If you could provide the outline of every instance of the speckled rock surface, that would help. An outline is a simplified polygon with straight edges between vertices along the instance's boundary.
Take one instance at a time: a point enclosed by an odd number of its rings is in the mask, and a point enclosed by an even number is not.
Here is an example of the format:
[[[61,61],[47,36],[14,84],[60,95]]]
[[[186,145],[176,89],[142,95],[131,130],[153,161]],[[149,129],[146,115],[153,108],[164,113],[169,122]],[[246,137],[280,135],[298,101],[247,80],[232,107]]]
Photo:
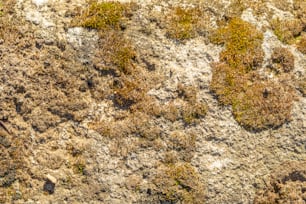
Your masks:
[[[110,99],[104,96],[108,92],[109,76],[102,76],[94,65],[98,36],[97,31],[71,26],[71,21],[77,10],[83,8],[87,5],[85,0],[17,0],[12,15],[22,23],[17,25],[21,33],[14,44],[6,40],[0,44],[1,61],[0,70],[0,117],[4,118],[3,123],[10,133],[0,132],[0,136],[22,141],[24,154],[21,178],[16,177],[9,190],[15,203],[104,203],[108,204],[125,203],[160,203],[158,194],[154,193],[154,179],[171,145],[170,135],[175,132],[196,135],[194,148],[188,152],[188,161],[196,170],[200,177],[200,181],[205,187],[205,199],[202,203],[253,203],[256,192],[264,186],[271,172],[287,161],[306,161],[306,99],[299,91],[293,107],[291,121],[278,128],[254,132],[247,131],[236,122],[232,115],[231,107],[220,106],[216,98],[209,89],[212,73],[210,62],[218,62],[219,54],[224,48],[210,43],[205,33],[184,43],[179,43],[166,37],[161,16],[174,5],[186,5],[198,2],[194,1],[138,1],[138,8],[126,24],[125,37],[133,43],[137,51],[139,66],[152,67],[163,79],[148,91],[148,95],[155,97],[159,102],[166,104],[177,97],[178,84],[197,87],[197,101],[205,101],[208,105],[207,115],[195,125],[186,126],[180,121],[172,122],[163,118],[154,119],[151,125],[160,128],[161,136],[149,144],[132,134],[114,138],[106,137],[90,126],[94,121],[113,121],[118,111]],[[264,66],[268,64],[273,48],[281,46],[289,49],[295,57],[294,78],[305,76],[306,58],[294,45],[284,45],[268,27],[267,15],[255,16],[251,7],[242,12],[242,19],[256,25],[264,34],[264,42],[262,46],[265,53]],[[222,16],[227,8],[219,8],[218,5],[227,5],[230,1],[207,1],[207,7],[212,8],[216,14],[210,13],[210,28],[216,27],[218,15]],[[42,189],[49,176],[56,179],[54,193],[49,193]],[[271,0],[269,10],[280,15],[287,15],[288,11],[279,11]],[[0,142],[0,147],[10,152],[9,147]],[[120,133],[121,127],[119,123],[113,127]],[[186,152],[177,150],[184,160]],[[7,199],[0,201],[10,203]]]

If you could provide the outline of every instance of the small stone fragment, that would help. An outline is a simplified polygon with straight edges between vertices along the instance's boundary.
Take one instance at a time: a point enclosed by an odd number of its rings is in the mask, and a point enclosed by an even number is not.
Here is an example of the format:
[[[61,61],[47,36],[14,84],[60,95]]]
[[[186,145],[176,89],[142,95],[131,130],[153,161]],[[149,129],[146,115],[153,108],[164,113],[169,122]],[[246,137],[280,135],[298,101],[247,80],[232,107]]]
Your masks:
[[[49,193],[49,194],[53,194],[55,190],[55,185],[57,181],[56,178],[48,174],[46,177],[47,179],[43,187],[43,190]]]

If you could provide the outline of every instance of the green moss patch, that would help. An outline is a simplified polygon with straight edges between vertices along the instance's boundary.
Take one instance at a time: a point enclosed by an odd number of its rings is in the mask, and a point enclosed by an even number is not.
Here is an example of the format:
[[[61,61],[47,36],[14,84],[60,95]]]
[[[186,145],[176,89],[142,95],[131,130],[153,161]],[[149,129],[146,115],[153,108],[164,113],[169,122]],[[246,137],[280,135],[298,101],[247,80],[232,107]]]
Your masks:
[[[127,14],[130,10],[130,8],[128,4],[124,4],[117,2],[109,1],[111,2],[102,2],[100,3],[96,1],[92,1],[88,7],[88,8],[83,11],[81,15],[77,17],[73,23],[74,27],[75,25],[93,29],[110,29],[108,28],[120,30],[120,24],[123,20],[123,19]]]
[[[203,19],[203,11],[198,7],[191,8],[175,7],[168,13],[166,18],[167,32],[167,36],[172,39],[175,39],[181,41],[187,40],[192,38],[196,36],[197,35],[197,31]]]
[[[224,105],[232,105],[233,114],[237,122],[244,127],[251,130],[259,130],[273,127],[277,127],[289,120],[290,120],[290,115],[292,103],[292,93],[290,89],[284,85],[278,82],[273,82],[261,77],[257,70],[261,66],[263,59],[263,51],[261,47],[263,38],[262,33],[249,23],[242,21],[241,19],[235,18],[230,21],[227,25],[222,26],[214,32],[211,38],[212,43],[225,45],[225,50],[220,53],[220,62],[212,64],[213,72],[212,80],[210,86],[211,90],[216,94],[220,103]],[[288,72],[292,70],[294,65],[294,60],[292,55],[286,56],[277,49],[273,56],[273,61],[278,64],[283,72]]]
[[[242,71],[247,71],[256,68],[260,66],[263,60],[263,52],[261,48],[263,37],[262,33],[257,30],[254,26],[238,18],[233,18],[226,26],[222,26],[213,33],[210,38],[213,43],[218,44],[224,44],[226,48],[220,55],[220,61],[225,63],[237,70],[242,68]]]

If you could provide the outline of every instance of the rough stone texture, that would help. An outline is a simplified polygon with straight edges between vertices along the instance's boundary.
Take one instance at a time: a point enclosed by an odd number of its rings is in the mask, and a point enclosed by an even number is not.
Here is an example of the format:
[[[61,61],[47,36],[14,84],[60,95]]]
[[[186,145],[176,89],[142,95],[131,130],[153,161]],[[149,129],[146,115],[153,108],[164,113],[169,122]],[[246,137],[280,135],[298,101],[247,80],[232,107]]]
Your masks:
[[[70,23],[76,9],[86,6],[85,0],[17,0],[15,7],[17,17],[25,22],[19,28],[24,35],[13,45],[6,42],[0,44],[1,57],[0,74],[0,117],[9,118],[4,123],[11,133],[9,136],[4,129],[0,134],[1,162],[9,156],[2,149],[8,149],[13,137],[23,139],[26,171],[19,179],[14,175],[0,172],[1,182],[14,183],[10,188],[15,203],[110,203],[159,203],[158,198],[151,197],[152,181],[167,149],[167,139],[162,139],[154,145],[143,146],[139,138],[131,135],[114,139],[105,137],[92,129],[90,125],[93,121],[111,120],[116,112],[110,100],[104,97],[108,81],[94,69],[92,60],[96,48],[97,32],[79,28],[69,28]],[[262,188],[271,171],[286,161],[306,161],[306,98],[299,93],[292,112],[292,121],[277,129],[271,129],[255,133],[247,131],[238,125],[232,115],[230,108],[219,106],[218,102],[209,89],[211,74],[210,62],[218,61],[219,53],[224,48],[209,43],[204,35],[180,44],[165,37],[165,31],[155,14],[168,9],[172,5],[176,5],[179,1],[160,1],[138,1],[139,8],[127,24],[126,37],[132,41],[138,51],[140,65],[154,67],[156,71],[165,76],[165,80],[148,93],[164,103],[175,97],[178,83],[195,86],[198,90],[198,100],[207,101],[209,109],[205,118],[196,125],[185,127],[179,120],[173,123],[162,119],[155,121],[155,125],[161,127],[164,137],[174,131],[196,134],[196,140],[191,163],[197,170],[206,189],[206,197],[204,203],[252,203],[257,190]],[[294,77],[298,78],[305,75],[306,59],[293,45],[286,45],[295,57]],[[266,54],[265,61],[267,65],[273,48],[282,45],[272,31],[268,30],[264,33],[263,48]],[[241,17],[261,28],[267,24],[267,20],[262,16],[257,18],[253,16],[252,9],[247,9]],[[46,174],[56,175],[56,190],[51,194],[45,194],[43,188]],[[227,5],[229,1],[207,1],[220,15],[225,11],[216,9],[218,5]],[[95,88],[90,89],[88,79],[93,83]],[[212,18],[210,24],[216,26],[216,19]],[[271,11],[279,11],[269,3]]]

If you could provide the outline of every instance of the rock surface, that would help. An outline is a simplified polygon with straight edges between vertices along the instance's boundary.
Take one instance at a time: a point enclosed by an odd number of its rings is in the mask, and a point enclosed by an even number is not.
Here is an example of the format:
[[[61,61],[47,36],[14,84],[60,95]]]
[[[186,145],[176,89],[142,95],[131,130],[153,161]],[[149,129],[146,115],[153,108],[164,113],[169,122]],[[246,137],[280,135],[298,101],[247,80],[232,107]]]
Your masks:
[[[206,102],[208,106],[207,115],[196,124],[187,126],[181,121],[171,121],[161,118],[151,121],[151,126],[161,128],[160,138],[143,142],[143,138],[130,134],[125,135],[119,123],[115,126],[110,126],[115,117],[119,117],[119,112],[107,96],[111,76],[104,76],[94,67],[99,37],[97,31],[71,26],[71,21],[77,11],[87,5],[85,0],[16,0],[11,16],[18,32],[17,37],[9,36],[0,45],[1,64],[0,69],[0,117],[10,132],[0,129],[0,140],[1,160],[7,169],[0,172],[0,190],[8,185],[12,196],[8,198],[0,192],[0,203],[43,203],[160,203],[159,197],[152,181],[167,153],[179,154],[178,159],[190,163],[199,175],[199,180],[205,187],[205,199],[202,203],[252,203],[258,190],[263,188],[270,174],[286,161],[306,161],[306,98],[297,92],[297,99],[294,103],[291,121],[278,128],[254,132],[246,130],[237,123],[233,117],[230,106],[219,106],[218,101],[209,88],[212,72],[210,63],[217,62],[223,47],[211,44],[205,34],[181,43],[166,37],[166,32],[159,17],[173,6],[189,4],[187,1],[160,1],[156,0],[138,1],[138,8],[127,23],[124,34],[136,47],[139,66],[153,68],[163,79],[148,91],[148,95],[165,104],[177,98],[178,85],[197,87],[197,100]],[[306,58],[294,45],[284,45],[267,26],[268,22],[267,16],[256,17],[252,8],[247,8],[241,15],[243,19],[265,30],[263,48],[265,55],[264,66],[268,64],[273,48],[281,46],[289,48],[295,58],[294,77],[298,78],[305,76]],[[119,132],[120,137],[116,138],[107,137],[92,127],[93,122],[110,121],[106,125]],[[221,9],[217,5],[228,5],[230,1],[207,1],[207,5],[219,15],[223,15],[227,8]],[[171,137],[178,131],[178,141],[183,141],[185,135],[195,135],[194,145],[191,150]],[[6,160],[18,150],[12,149],[18,144],[23,147],[15,158],[17,161],[9,165]],[[47,188],[48,194],[43,192],[46,175],[49,183],[56,185],[56,190]],[[211,14],[210,27],[216,27],[217,17]],[[276,6],[271,0],[269,13],[277,11]],[[174,150],[171,145],[181,147]],[[279,16],[287,14],[279,12]],[[49,176],[56,175],[56,179]]]

